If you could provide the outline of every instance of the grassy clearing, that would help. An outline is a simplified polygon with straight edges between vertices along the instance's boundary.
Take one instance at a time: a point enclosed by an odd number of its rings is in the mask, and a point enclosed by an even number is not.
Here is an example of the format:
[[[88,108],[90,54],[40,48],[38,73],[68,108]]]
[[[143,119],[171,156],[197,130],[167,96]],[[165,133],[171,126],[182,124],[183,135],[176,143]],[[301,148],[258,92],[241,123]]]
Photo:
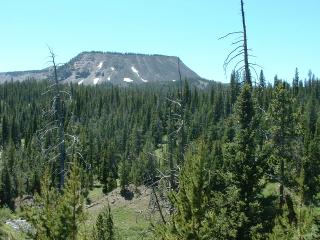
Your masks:
[[[133,209],[129,209],[124,207],[119,207],[121,208],[115,208],[113,211],[114,221],[116,228],[117,235],[118,235],[120,239],[153,239],[150,230],[150,226],[149,221],[148,221],[143,217],[139,216]]]
[[[89,193],[90,205],[86,206],[85,211],[86,219],[85,223],[80,230],[82,236],[86,236],[86,239],[90,239],[90,234],[95,224],[98,215],[109,202],[113,216],[115,231],[118,240],[136,240],[141,239],[148,240],[155,239],[152,235],[152,230],[149,221],[156,222],[159,218],[156,212],[151,214],[148,208],[150,195],[150,189],[139,187],[140,194],[135,193],[132,200],[125,200],[120,194],[120,189],[118,188],[107,195],[103,195],[101,186],[97,186]],[[26,235],[5,224],[0,225],[0,239],[13,240],[24,240],[29,239]],[[16,214],[8,216],[9,213],[3,211],[3,224],[6,219],[11,219],[16,217]]]
[[[149,198],[150,190],[143,188],[139,188],[141,194],[136,194],[132,200],[125,200],[120,194],[120,189],[117,189],[108,194],[107,196],[102,193],[102,187],[95,187],[89,194],[91,205],[85,209],[87,219],[82,232],[86,231],[87,232],[92,230],[98,215],[109,202],[113,216],[116,234],[119,239],[128,239],[132,240],[149,239],[154,239],[152,236],[152,232],[150,226],[150,218],[154,221],[159,217],[155,214],[150,214],[148,210]]]

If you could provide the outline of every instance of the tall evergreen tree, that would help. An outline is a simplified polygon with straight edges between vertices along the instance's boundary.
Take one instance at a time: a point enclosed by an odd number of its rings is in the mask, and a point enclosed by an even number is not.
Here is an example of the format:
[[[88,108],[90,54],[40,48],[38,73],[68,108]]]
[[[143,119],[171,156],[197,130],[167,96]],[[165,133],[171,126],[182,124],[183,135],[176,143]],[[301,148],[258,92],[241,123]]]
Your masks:
[[[295,123],[293,115],[292,104],[292,100],[289,95],[289,93],[284,83],[280,82],[275,88],[274,97],[271,103],[269,111],[269,115],[271,120],[270,133],[271,131],[271,139],[270,143],[272,147],[272,153],[271,151],[270,161],[272,168],[277,176],[278,177],[274,177],[279,180],[280,185],[279,190],[279,204],[281,209],[285,202],[285,195],[284,191],[286,186],[292,186],[295,177],[291,175],[295,172],[297,172],[296,166],[297,166],[296,162],[293,162],[294,159],[293,154],[295,152],[292,144],[294,139],[295,133]]]
[[[234,70],[231,74],[230,81],[231,100],[231,104],[233,105],[236,101],[240,91],[240,84],[238,78],[238,77],[235,71]]]
[[[113,219],[110,206],[108,203],[108,206],[103,210],[99,214],[96,221],[96,228],[94,228],[93,239],[96,240],[113,240],[117,238],[115,238],[114,227]]]
[[[107,194],[108,193],[117,187],[117,183],[116,181],[117,175],[117,171],[116,164],[117,166],[116,157],[114,151],[110,145],[109,147],[107,147],[103,156],[101,170],[101,175],[100,180],[103,185],[103,193]]]
[[[34,207],[28,208],[26,210],[26,218],[32,225],[35,229],[35,234],[31,237],[36,240],[45,240],[62,239],[58,236],[58,232],[57,225],[58,219],[56,206],[58,199],[58,194],[56,190],[52,186],[50,178],[49,172],[50,171],[46,170],[42,178],[41,183],[41,190],[39,196],[37,193],[35,196],[35,202]]]
[[[230,186],[230,177],[226,174],[222,173],[219,169],[215,169],[212,163],[207,146],[201,141],[197,141],[196,146],[187,152],[185,160],[179,179],[179,190],[176,192],[172,191],[170,197],[172,205],[175,210],[171,216],[168,223],[157,226],[156,237],[160,239],[168,240],[175,239],[205,240],[216,239],[236,239],[237,228],[242,223],[242,215],[239,210],[240,208],[237,189],[233,186]]]
[[[314,137],[310,142],[308,146],[306,160],[305,158],[304,167],[304,181],[306,186],[305,195],[305,202],[309,204],[314,203],[318,204],[319,200],[320,192],[320,120],[318,120],[318,121]]]
[[[251,87],[249,84],[245,84],[237,100],[235,107],[236,128],[237,130],[235,139],[231,146],[231,149],[227,149],[230,153],[226,156],[227,168],[232,174],[233,176],[235,186],[239,189],[239,197],[243,204],[241,210],[245,216],[245,220],[242,226],[238,229],[237,238],[240,239],[251,239],[254,231],[258,224],[258,219],[259,211],[261,211],[260,195],[262,187],[261,182],[263,171],[263,164],[256,155],[254,138],[255,134],[255,112],[252,98]]]
[[[262,69],[260,72],[259,79],[259,81],[257,97],[257,101],[260,107],[264,109],[265,107],[265,94],[266,82],[265,77]]]
[[[79,238],[79,228],[80,224],[84,221],[83,206],[84,208],[83,198],[83,194],[81,184],[81,178],[80,173],[81,175],[80,169],[77,162],[73,162],[73,166],[71,168],[70,173],[66,180],[66,184],[64,188],[63,193],[59,200],[59,204],[57,208],[59,221],[58,228],[58,234],[61,239],[75,240]]]
[[[298,95],[299,87],[299,75],[298,68],[296,68],[295,71],[295,75],[293,79],[292,84],[293,93],[295,96]]]
[[[57,191],[52,185],[48,169],[46,170],[41,183],[41,188],[40,195],[36,194],[35,204],[27,209],[26,216],[35,229],[33,239],[46,240],[74,240],[79,239],[79,225],[84,221],[83,208],[83,200],[81,187],[79,167],[75,164],[72,168],[68,177],[63,193]]]
[[[9,141],[10,133],[8,120],[5,114],[4,114],[2,118],[2,142],[1,142],[3,147],[7,146],[6,145]]]
[[[13,187],[12,178],[8,168],[6,162],[4,162],[4,165],[1,172],[0,171],[1,176],[0,183],[0,204],[3,208],[3,206],[7,206],[11,209],[13,210],[14,208],[14,191]]]

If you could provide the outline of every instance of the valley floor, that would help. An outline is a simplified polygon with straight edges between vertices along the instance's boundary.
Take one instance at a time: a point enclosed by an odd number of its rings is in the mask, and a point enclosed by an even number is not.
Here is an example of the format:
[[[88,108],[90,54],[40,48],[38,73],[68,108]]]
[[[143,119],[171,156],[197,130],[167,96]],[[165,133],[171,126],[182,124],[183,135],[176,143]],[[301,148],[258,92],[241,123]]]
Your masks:
[[[145,187],[139,187],[135,190],[132,186],[133,196],[132,199],[128,200],[121,196],[120,192],[120,188],[115,189],[107,195],[103,195],[101,186],[96,186],[89,194],[90,204],[86,205],[85,210],[85,214],[86,220],[81,229],[81,234],[85,239],[90,239],[90,233],[94,226],[98,215],[109,202],[113,217],[117,239],[129,240],[143,239],[147,240],[153,238],[151,223],[156,223],[159,218],[158,213],[152,210],[152,207],[149,207],[149,203],[151,194],[151,190]],[[12,240],[24,240],[28,239],[26,235],[13,228],[7,224],[4,224],[0,229],[6,236],[5,238]]]

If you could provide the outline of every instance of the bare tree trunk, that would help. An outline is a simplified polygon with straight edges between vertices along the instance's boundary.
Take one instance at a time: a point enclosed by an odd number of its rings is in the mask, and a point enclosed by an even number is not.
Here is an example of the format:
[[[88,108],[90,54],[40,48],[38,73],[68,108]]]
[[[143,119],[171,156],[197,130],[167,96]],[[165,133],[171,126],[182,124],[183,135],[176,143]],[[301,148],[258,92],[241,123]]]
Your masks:
[[[60,169],[60,174],[59,187],[60,191],[62,190],[64,185],[65,171],[65,165],[66,155],[65,142],[64,125],[62,109],[61,97],[57,73],[57,67],[55,61],[55,55],[50,49],[50,52],[54,69],[55,92],[55,114],[59,130],[58,129],[59,139],[59,149]]]
[[[241,11],[242,17],[243,35],[243,41],[244,59],[245,77],[245,82],[252,86],[251,76],[250,72],[248,56],[248,52],[247,37],[246,27],[245,18],[244,5],[243,0],[241,0]]]
[[[158,209],[163,223],[166,224],[165,218],[164,218],[161,206],[157,195],[155,190],[154,186],[152,186],[152,190],[155,197],[156,202],[157,206]]]

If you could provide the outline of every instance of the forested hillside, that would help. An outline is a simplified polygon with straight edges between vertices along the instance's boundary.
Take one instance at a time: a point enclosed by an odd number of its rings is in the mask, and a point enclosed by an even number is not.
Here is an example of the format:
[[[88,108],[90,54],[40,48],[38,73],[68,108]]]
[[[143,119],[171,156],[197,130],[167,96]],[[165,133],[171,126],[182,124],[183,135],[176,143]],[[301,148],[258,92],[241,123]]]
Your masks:
[[[52,93],[47,92],[49,82],[40,82],[6,83],[0,86],[1,144],[0,179],[0,205],[15,210],[15,199],[37,195],[34,203],[49,207],[39,211],[28,207],[24,209],[27,219],[36,226],[37,234],[36,239],[57,239],[52,236],[63,236],[58,239],[68,239],[72,236],[76,237],[83,215],[81,206],[96,183],[102,183],[104,195],[119,186],[124,197],[131,193],[128,189],[129,184],[151,188],[160,199],[157,210],[163,215],[158,224],[152,227],[155,239],[319,239],[319,227],[320,120],[319,116],[320,82],[312,74],[305,80],[300,79],[297,69],[291,85],[275,77],[272,84],[267,83],[262,71],[257,84],[252,87],[240,82],[241,77],[232,72],[230,85],[214,84],[204,90],[190,87],[187,81],[165,85],[156,84],[143,87],[122,88],[111,86],[98,87],[66,85],[64,90],[70,92],[61,100],[65,132],[74,138],[66,138],[67,152],[66,168],[70,169],[64,193],[59,193],[54,190],[59,184],[59,162],[55,154],[57,132],[51,131],[46,114],[52,103]],[[111,213],[109,208],[99,221],[107,221]],[[43,214],[48,214],[57,221],[41,218]],[[71,206],[80,208],[72,215]],[[44,201],[46,196],[52,198],[53,203]],[[61,209],[53,215],[51,207]],[[48,231],[54,235],[43,238]]]

